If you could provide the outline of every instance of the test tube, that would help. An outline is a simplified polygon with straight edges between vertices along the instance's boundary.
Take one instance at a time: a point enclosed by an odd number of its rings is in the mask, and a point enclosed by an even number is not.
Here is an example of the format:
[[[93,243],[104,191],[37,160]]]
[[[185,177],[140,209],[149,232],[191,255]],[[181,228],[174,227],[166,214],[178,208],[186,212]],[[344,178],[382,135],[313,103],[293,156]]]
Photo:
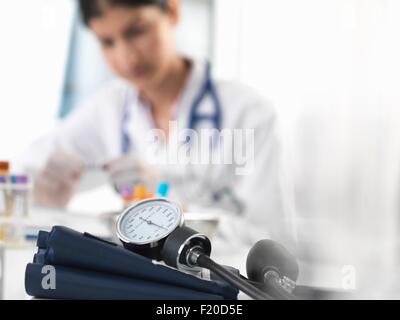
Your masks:
[[[6,200],[6,186],[7,180],[5,176],[0,176],[0,219],[1,219],[6,216],[7,209]],[[5,232],[4,228],[3,221],[0,221],[0,241],[4,241],[5,236]]]
[[[29,190],[30,192],[29,183],[29,178],[25,175],[12,175],[10,181],[11,179],[12,197],[13,198],[12,211],[13,215],[17,217],[27,217],[29,213]]]
[[[24,236],[24,223],[23,219],[28,216],[29,210],[30,187],[29,182],[29,178],[24,175],[12,175],[9,177],[9,181],[10,201],[11,201],[8,220],[7,218],[2,225],[1,228],[3,240],[9,245],[18,245],[24,242],[25,237]]]
[[[7,177],[1,175],[0,178],[0,217],[6,215],[7,209],[6,195],[7,187]]]
[[[10,165],[8,161],[0,161],[0,174],[1,176],[5,176],[9,174],[9,169]]]
[[[136,185],[133,190],[133,199],[136,200],[143,200],[147,198],[147,191],[145,186],[143,185]]]
[[[0,219],[3,219],[11,214],[11,193],[9,187],[8,179],[9,169],[9,162],[5,161],[0,161]],[[0,221],[0,241],[5,241],[6,226],[5,221]]]
[[[5,161],[0,161],[0,217],[8,215],[9,210],[8,187],[9,162]]]
[[[160,182],[157,187],[156,192],[156,196],[161,197],[167,197],[169,192],[169,184],[165,182]]]

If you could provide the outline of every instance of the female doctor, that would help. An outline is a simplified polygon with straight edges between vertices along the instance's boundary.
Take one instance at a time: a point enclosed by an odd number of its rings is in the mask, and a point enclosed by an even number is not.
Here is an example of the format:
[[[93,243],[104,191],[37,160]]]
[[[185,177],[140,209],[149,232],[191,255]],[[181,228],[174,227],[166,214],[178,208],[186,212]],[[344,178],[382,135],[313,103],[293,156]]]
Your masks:
[[[213,78],[210,65],[202,61],[195,61],[182,56],[177,52],[174,36],[174,29],[179,19],[179,0],[80,0],[80,7],[84,21],[97,38],[106,60],[118,77],[77,108],[50,137],[42,139],[34,147],[37,155],[34,166],[35,176],[34,195],[37,203],[49,206],[65,206],[73,194],[81,176],[88,167],[104,165],[117,180],[122,158],[126,170],[122,177],[130,176],[127,172],[169,182],[175,199],[186,204],[212,210],[219,209],[226,214],[220,225],[220,235],[228,241],[233,248],[240,243],[250,246],[260,239],[271,238],[288,243],[292,238],[291,220],[292,212],[290,194],[282,172],[280,152],[276,131],[276,119],[273,109],[252,91],[240,84],[218,81]],[[240,172],[245,163],[230,162],[219,163],[205,162],[193,164],[164,160],[163,156],[149,156],[149,132],[162,133],[156,143],[170,149],[179,145],[190,145],[190,138],[174,142],[178,132],[190,130],[198,133],[201,128],[251,133],[239,139],[240,143],[246,141],[248,168]],[[207,146],[216,153],[222,147],[217,139],[211,138]]]

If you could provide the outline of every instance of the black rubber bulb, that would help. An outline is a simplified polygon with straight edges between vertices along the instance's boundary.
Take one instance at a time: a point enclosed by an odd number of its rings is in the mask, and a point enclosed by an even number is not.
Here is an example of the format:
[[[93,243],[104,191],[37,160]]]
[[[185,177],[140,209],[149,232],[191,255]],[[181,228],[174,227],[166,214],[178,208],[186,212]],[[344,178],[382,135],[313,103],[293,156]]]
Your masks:
[[[249,252],[246,265],[247,273],[249,280],[255,281],[263,283],[265,275],[268,271],[274,271],[278,273],[281,278],[286,277],[295,282],[296,282],[299,274],[299,268],[295,257],[283,246],[271,240],[261,240],[255,244]]]

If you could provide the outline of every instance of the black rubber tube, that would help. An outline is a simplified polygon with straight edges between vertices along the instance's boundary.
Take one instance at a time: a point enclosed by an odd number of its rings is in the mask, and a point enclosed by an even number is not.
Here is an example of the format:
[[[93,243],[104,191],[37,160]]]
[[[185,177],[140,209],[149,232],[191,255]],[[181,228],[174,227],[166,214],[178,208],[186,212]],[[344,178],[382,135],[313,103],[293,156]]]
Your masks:
[[[197,260],[197,266],[208,269],[213,272],[220,277],[252,298],[256,300],[274,300],[273,298],[259,289],[247,282],[247,281],[232,273],[231,272],[215,262],[209,257],[207,255],[201,254]]]

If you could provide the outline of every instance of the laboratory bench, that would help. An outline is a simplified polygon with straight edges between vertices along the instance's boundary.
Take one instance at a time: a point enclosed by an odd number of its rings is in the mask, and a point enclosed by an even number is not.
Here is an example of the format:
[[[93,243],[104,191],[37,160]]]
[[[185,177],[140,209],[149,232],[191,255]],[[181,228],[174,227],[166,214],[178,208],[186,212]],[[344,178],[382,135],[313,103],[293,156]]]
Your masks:
[[[18,245],[0,245],[0,275],[2,275],[0,283],[0,299],[14,300],[33,299],[25,293],[24,279],[26,265],[31,262],[37,250],[35,236],[39,230],[49,231],[54,225],[65,226],[81,232],[86,232],[115,242],[119,242],[115,235],[115,223],[119,212],[114,211],[97,214],[39,208],[33,208],[29,217],[25,220],[26,240]],[[335,271],[326,273],[324,277],[314,278],[303,275],[313,275],[315,268],[300,263],[301,275],[296,292],[301,299],[351,299],[356,296],[342,290],[331,290],[331,288],[338,288],[338,282],[329,282]],[[247,249],[237,248],[230,250],[213,238],[213,257],[217,262],[237,268],[242,274],[246,274],[246,265]],[[185,216],[186,223],[193,228],[212,237],[218,225],[215,215],[196,213],[190,213]],[[246,295],[240,294],[238,299],[248,299]],[[321,289],[313,289],[309,286],[319,287]]]

